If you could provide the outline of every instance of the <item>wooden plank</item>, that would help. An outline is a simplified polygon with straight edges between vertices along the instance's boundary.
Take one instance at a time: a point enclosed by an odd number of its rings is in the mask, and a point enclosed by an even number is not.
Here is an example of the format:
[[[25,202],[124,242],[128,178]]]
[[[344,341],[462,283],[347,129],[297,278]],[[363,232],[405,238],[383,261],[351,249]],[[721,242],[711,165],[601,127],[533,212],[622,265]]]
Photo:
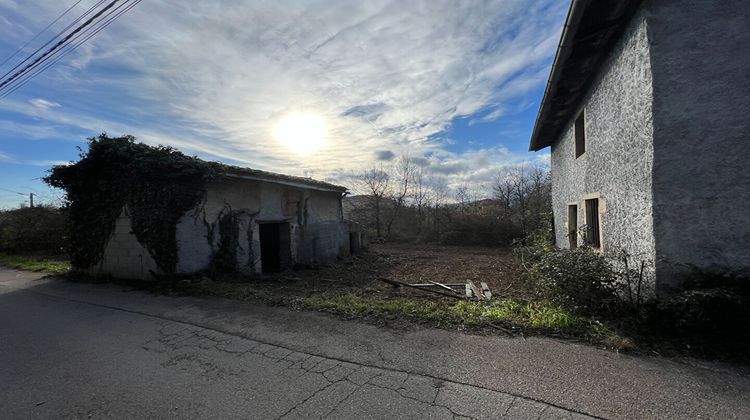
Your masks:
[[[490,289],[486,282],[481,282],[480,285],[481,288],[483,293],[486,300],[491,300],[492,296],[491,290]]]
[[[452,288],[453,287],[461,287],[465,286],[465,283],[440,283],[434,282],[434,283],[430,281],[432,283],[415,283],[417,284],[412,283],[411,285],[419,287],[438,287],[447,286]]]
[[[396,280],[384,278],[378,278],[382,281],[397,287],[407,287],[422,291],[440,295],[457,299],[462,299],[463,297],[459,295],[455,294],[450,294],[442,291],[434,290],[424,287],[420,287],[398,281]]]
[[[480,291],[477,287],[471,280],[467,280],[467,283],[471,289],[472,292],[477,299],[478,300],[482,300],[482,295]]]
[[[456,293],[455,290],[448,286],[434,281],[428,280],[428,282],[434,285],[438,286],[447,290],[451,292]]]

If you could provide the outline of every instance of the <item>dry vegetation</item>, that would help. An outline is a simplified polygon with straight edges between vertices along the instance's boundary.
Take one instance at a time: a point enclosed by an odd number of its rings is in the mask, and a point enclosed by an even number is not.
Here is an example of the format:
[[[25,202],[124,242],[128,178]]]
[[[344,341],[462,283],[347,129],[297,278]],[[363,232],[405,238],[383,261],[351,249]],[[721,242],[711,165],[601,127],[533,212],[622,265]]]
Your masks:
[[[405,296],[427,298],[434,301],[435,296],[408,289],[395,289],[379,279],[386,278],[408,283],[424,283],[430,280],[442,283],[463,283],[469,280],[487,283],[496,297],[528,298],[530,292],[521,280],[519,263],[509,249],[495,248],[401,244],[376,244],[371,246],[368,253],[353,256],[350,260],[343,263],[309,270],[297,270],[266,277],[256,283],[283,290],[287,293],[299,296],[322,292],[355,292],[364,290],[368,293],[391,297]]]
[[[310,269],[292,270],[258,279],[221,278],[217,277],[185,280],[168,286],[162,284],[160,292],[165,291],[195,295],[209,295],[292,306],[297,308],[317,310],[392,326],[407,327],[415,323],[444,328],[512,334],[537,333],[580,339],[600,343],[609,334],[606,328],[594,320],[578,316],[561,307],[533,297],[533,288],[524,281],[519,262],[509,249],[431,245],[379,244],[371,246],[369,252],[353,256],[349,261],[329,266]],[[457,296],[453,298],[404,287],[395,287],[380,280],[384,278],[407,283],[424,283],[430,280],[446,284],[464,283],[468,280],[487,283],[493,291],[493,301],[476,302]]]

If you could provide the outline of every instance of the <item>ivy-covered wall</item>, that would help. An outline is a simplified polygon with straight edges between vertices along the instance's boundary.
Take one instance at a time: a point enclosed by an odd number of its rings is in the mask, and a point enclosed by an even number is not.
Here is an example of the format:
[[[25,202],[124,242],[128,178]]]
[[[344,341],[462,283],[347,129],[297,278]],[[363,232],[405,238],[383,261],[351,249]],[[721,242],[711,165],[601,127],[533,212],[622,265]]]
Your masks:
[[[262,270],[260,248],[259,223],[288,222],[290,231],[289,256],[293,264],[309,265],[330,263],[349,252],[348,229],[344,223],[339,204],[340,194],[336,192],[327,192],[297,188],[268,182],[230,178],[222,178],[208,185],[204,201],[194,209],[185,214],[177,225],[178,258],[177,273],[187,274],[209,269],[216,265],[217,256],[226,267],[233,267],[234,271],[249,275],[259,274]]]
[[[68,228],[71,239],[71,260],[75,268],[93,275],[109,275],[117,277],[145,278],[210,271],[219,272],[237,272],[250,275],[262,272],[259,223],[284,222],[290,231],[285,233],[288,258],[292,264],[327,264],[349,253],[348,233],[339,204],[343,188],[327,191],[306,184],[307,180],[296,186],[288,181],[289,177],[265,173],[284,181],[250,179],[230,173],[243,168],[234,168],[188,156],[168,147],[154,147],[139,143],[131,136],[113,138],[103,135],[89,140],[88,151],[81,151],[79,162],[54,167],[46,180],[51,185],[65,190],[69,215]]]
[[[140,244],[147,249],[161,272],[170,274],[175,271],[177,256],[175,233],[176,224],[183,214],[200,202],[204,194],[206,182],[218,175],[218,165],[185,155],[170,147],[148,145],[136,142],[133,136],[113,137],[102,134],[98,137],[89,139],[87,150],[80,150],[78,162],[55,166],[44,180],[50,185],[64,190],[67,210],[67,228],[70,241],[71,263],[77,269],[90,269],[101,263],[105,248],[115,228],[118,217],[127,208],[132,231]]]

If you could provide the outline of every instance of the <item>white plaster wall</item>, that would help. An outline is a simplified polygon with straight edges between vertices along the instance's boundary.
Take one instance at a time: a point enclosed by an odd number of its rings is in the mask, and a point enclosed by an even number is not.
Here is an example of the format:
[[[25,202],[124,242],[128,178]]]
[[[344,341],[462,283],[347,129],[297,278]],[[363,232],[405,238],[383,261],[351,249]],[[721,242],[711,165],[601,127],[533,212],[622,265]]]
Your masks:
[[[348,232],[342,232],[343,218],[340,212],[339,194],[298,188],[266,182],[229,178],[223,179],[208,186],[205,201],[196,209],[183,216],[177,227],[178,249],[178,263],[177,272],[185,274],[208,269],[219,244],[218,222],[221,215],[229,211],[237,212],[239,219],[239,247],[236,254],[240,272],[247,274],[258,274],[262,271],[258,223],[269,222],[288,222],[290,227],[291,252],[291,262],[305,265],[334,262],[338,257],[348,254]]]
[[[652,181],[651,177],[653,158],[652,135],[652,107],[653,94],[646,15],[642,9],[635,17],[600,72],[583,104],[586,138],[586,153],[575,159],[574,119],[570,121],[563,135],[552,145],[551,162],[553,189],[553,207],[557,246],[563,248],[569,247],[567,223],[569,204],[578,204],[578,226],[585,225],[584,199],[588,194],[599,193],[602,212],[600,216],[603,252],[613,254],[624,251],[633,256],[633,264],[645,259],[651,266],[655,257],[652,214]]]
[[[235,253],[239,272],[250,275],[262,273],[258,223],[266,222],[288,222],[290,227],[291,251],[292,262],[305,265],[330,263],[349,253],[348,233],[340,211],[339,193],[318,191],[259,181],[230,178],[223,178],[208,185],[204,199],[199,205],[182,216],[176,227],[177,255],[176,274],[191,274],[209,269],[220,244],[219,220],[222,216],[232,212],[238,220],[237,229],[238,246]],[[110,275],[118,277],[151,278],[149,271],[160,272],[146,249],[142,247],[131,232],[130,219],[124,210],[106,247],[102,261],[88,272],[94,275]]]
[[[263,211],[267,216],[273,214],[279,204],[275,202],[273,194],[264,194],[265,185],[261,182],[228,178],[224,178],[207,186],[206,195],[202,203],[194,209],[185,214],[177,225],[176,234],[178,246],[178,260],[176,272],[180,274],[187,274],[209,269],[215,253],[218,249],[220,241],[218,224],[220,217],[230,211],[238,212],[239,224],[238,228],[239,248],[237,252],[238,270],[244,274],[252,274],[260,271],[259,239],[256,228],[252,230],[259,214]],[[265,204],[261,210],[261,202]]]

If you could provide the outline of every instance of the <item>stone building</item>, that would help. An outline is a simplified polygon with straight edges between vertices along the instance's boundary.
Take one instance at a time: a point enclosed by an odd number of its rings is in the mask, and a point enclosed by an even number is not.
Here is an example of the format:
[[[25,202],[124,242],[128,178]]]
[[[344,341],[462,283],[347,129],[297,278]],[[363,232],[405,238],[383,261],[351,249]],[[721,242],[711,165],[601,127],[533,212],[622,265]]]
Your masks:
[[[556,242],[560,248],[575,247],[586,241],[605,254],[626,251],[636,261],[647,260],[656,280],[650,290],[666,294],[680,289],[688,277],[708,273],[746,277],[750,271],[750,117],[750,2],[739,0],[642,0],[573,0],[529,145],[533,152],[550,146]]]
[[[243,168],[222,166],[226,171],[207,185],[203,202],[182,216],[176,226],[177,254],[176,274],[189,274],[211,269],[219,256],[231,262],[232,270],[249,276],[281,270],[296,265],[328,264],[349,254],[349,231],[343,219],[341,200],[348,190],[344,187],[310,179],[290,176]],[[153,258],[131,231],[131,225],[126,206],[116,222],[115,228],[105,248],[101,262],[86,270],[93,275],[110,275],[115,277],[148,279],[159,270]]]

